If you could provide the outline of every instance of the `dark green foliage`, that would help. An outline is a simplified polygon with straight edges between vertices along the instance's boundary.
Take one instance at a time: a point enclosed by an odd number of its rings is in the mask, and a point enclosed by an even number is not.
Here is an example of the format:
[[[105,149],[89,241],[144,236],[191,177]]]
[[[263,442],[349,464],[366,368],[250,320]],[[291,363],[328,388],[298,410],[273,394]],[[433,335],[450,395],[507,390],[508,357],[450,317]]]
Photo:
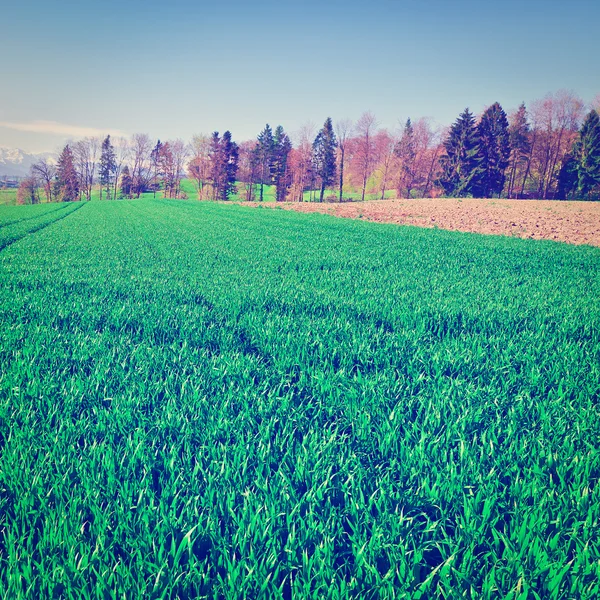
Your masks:
[[[413,187],[415,178],[415,163],[416,155],[414,129],[410,118],[408,118],[405,124],[402,135],[394,151],[395,155],[400,160],[400,171],[397,192],[399,197],[403,197],[410,198],[411,191]]]
[[[336,175],[336,154],[337,142],[333,127],[331,118],[327,117],[322,129],[318,133],[313,143],[312,152],[314,171],[320,182],[320,202],[323,202],[324,192],[326,188],[334,183]]]
[[[445,154],[440,157],[441,174],[437,182],[447,196],[454,197],[472,196],[479,163],[478,158],[478,141],[477,130],[474,117],[467,107],[452,126],[448,137],[444,143]]]
[[[211,165],[210,172],[211,183],[213,188],[213,199],[226,201],[236,190],[236,179],[238,163],[238,148],[236,143],[232,141],[230,132],[226,131],[220,139],[218,131],[212,134],[209,153]]]
[[[273,183],[276,187],[276,201],[285,201],[291,181],[290,173],[288,169],[288,158],[292,148],[292,144],[288,135],[284,132],[283,128],[280,124],[276,129],[273,141],[273,157],[271,170]]]
[[[578,178],[578,164],[572,154],[567,154],[563,160],[558,176],[557,189],[557,199],[564,200],[568,199],[573,194],[577,188]]]
[[[129,167],[125,164],[121,177],[121,186],[120,188],[122,197],[127,198],[131,197],[133,182],[130,171]]]
[[[110,139],[110,135],[107,135],[105,139],[103,140],[101,148],[101,154],[99,164],[99,176],[101,188],[104,186],[107,200],[111,200],[111,185],[112,179],[117,167],[115,151]]]
[[[263,201],[264,184],[272,184],[272,171],[275,147],[275,143],[272,130],[268,123],[263,130],[258,136],[257,141],[258,142],[255,150],[256,160],[258,167],[260,190],[259,200]]]
[[[58,159],[57,164],[55,186],[55,194],[63,201],[74,201],[78,199],[79,195],[79,177],[74,165],[74,158],[73,153],[68,143],[63,149]]]
[[[509,162],[510,146],[507,116],[500,104],[496,102],[485,111],[477,127],[477,166],[471,189],[472,193],[475,197],[488,198],[501,193],[504,187],[505,177],[505,172]]]
[[[593,191],[598,191],[600,187],[600,117],[596,111],[592,110],[587,116],[583,124],[573,151],[574,157],[577,164],[577,192],[582,197],[589,197]]]

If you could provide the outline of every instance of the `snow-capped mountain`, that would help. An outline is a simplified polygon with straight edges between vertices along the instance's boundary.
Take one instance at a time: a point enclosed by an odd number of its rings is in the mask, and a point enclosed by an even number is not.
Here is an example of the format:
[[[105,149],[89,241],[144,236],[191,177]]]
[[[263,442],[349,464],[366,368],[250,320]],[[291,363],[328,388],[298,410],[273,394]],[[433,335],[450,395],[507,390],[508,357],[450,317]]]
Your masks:
[[[53,156],[53,154],[48,152],[44,153],[32,154],[26,152],[20,149],[3,147],[0,146],[0,176],[24,176],[28,174],[31,165],[41,159]]]

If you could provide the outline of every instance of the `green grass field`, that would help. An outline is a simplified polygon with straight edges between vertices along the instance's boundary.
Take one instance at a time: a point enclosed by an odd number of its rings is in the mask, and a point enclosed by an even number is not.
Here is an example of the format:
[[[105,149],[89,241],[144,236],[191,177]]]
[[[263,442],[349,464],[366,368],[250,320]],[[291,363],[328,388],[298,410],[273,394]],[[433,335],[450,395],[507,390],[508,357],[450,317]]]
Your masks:
[[[9,206],[16,204],[16,200],[17,190],[15,189],[0,189],[0,206],[5,205]]]
[[[198,191],[197,184],[191,179],[182,179],[181,184],[181,191],[186,195],[188,199],[198,199]],[[17,189],[8,189],[6,190],[0,190],[0,205],[12,206],[16,205]],[[276,190],[274,185],[265,185],[263,189],[263,201],[268,202],[272,202],[276,201]],[[238,194],[233,194],[230,198],[231,201],[246,201],[246,194],[243,182],[238,184]],[[344,198],[356,201],[360,200],[361,196],[360,191],[353,190],[349,190],[344,193]],[[318,202],[319,193],[307,191],[302,195],[305,202],[311,201],[314,197]],[[99,188],[97,185],[92,189],[91,200],[95,201],[100,199],[100,193]],[[141,194],[140,198],[145,200],[154,199],[155,194],[152,192],[146,192]],[[366,200],[380,199],[380,193],[371,193],[365,195]],[[338,197],[338,191],[333,189],[326,191],[325,197],[335,196],[336,200]],[[387,190],[385,198],[395,198],[395,190]],[[41,203],[45,203],[46,198],[41,188],[39,192]],[[259,197],[259,187],[257,184],[254,201],[258,201]],[[158,191],[156,197],[162,197],[163,191]],[[106,197],[103,191],[103,200]]]
[[[600,404],[600,249],[378,224],[204,202],[155,200],[0,208],[0,353],[0,591],[4,599],[47,598],[229,598],[592,599],[600,596]]]

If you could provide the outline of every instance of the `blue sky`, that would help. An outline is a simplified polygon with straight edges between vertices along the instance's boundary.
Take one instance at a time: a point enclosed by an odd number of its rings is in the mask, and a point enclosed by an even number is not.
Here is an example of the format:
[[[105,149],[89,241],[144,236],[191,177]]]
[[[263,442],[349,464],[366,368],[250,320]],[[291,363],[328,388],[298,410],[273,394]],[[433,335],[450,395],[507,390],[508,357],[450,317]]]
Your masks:
[[[334,0],[230,2],[174,1],[91,2],[32,0],[5,0],[0,16],[5,24],[0,41],[0,146],[17,146],[29,151],[56,150],[66,139],[105,131],[114,135],[147,132],[153,137],[190,139],[194,133],[230,130],[237,141],[255,137],[267,121],[293,132],[309,121],[319,125],[328,117],[357,119],[366,110],[373,112],[381,126],[392,128],[408,118],[429,117],[441,125],[449,125],[467,105],[476,113],[497,100],[508,110],[563,88],[573,91],[587,103],[600,93],[600,37],[593,34],[590,25],[600,21],[600,1],[574,0],[568,4],[533,0],[494,2],[423,0]]]

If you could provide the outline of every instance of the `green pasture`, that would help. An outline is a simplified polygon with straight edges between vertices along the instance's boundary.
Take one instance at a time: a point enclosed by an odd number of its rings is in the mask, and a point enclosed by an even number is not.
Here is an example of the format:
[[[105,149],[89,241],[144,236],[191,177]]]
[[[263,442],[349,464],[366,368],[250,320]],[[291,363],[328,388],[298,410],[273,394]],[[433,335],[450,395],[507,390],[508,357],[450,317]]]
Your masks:
[[[17,192],[16,188],[10,188],[8,189],[0,189],[0,206],[5,205],[16,205],[16,196]]]

